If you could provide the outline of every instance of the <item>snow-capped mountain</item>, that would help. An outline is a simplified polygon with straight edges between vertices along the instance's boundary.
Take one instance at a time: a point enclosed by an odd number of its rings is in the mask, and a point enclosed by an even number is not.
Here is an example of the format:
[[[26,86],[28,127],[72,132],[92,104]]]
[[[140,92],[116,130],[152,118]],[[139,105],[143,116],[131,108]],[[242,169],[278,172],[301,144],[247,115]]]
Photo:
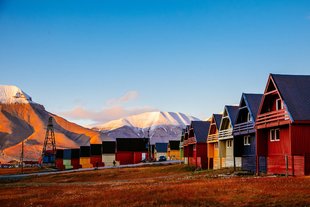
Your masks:
[[[78,147],[81,145],[88,145],[90,142],[95,143],[101,143],[101,134],[93,130],[88,129],[68,121],[60,117],[45,110],[44,106],[33,102],[30,96],[16,86],[0,86],[0,162],[2,161],[19,160],[21,149],[21,142],[24,141],[25,160],[33,160],[38,159],[41,153],[45,136],[46,124],[51,115],[54,119],[54,125],[56,144],[57,148]]]
[[[151,129],[155,128],[159,126],[163,126],[168,125],[185,127],[187,125],[193,120],[200,120],[196,118],[191,116],[188,116],[182,113],[168,112],[163,112],[157,111],[159,112],[146,112],[141,114],[135,115],[113,121],[94,127],[102,131],[116,129],[125,126],[133,127],[138,128],[151,128]]]
[[[131,116],[106,123],[93,128],[93,129],[101,131],[101,133],[107,136],[114,138],[129,138],[150,137],[152,143],[159,142],[167,142],[170,140],[176,140],[180,139],[181,134],[182,130],[185,126],[190,124],[191,121],[195,121],[200,119],[190,116],[188,116],[182,113],[168,112],[159,112],[148,112],[136,115]]]
[[[24,103],[34,103],[31,97],[19,88],[17,86],[7,85],[0,85],[0,103],[5,104]]]

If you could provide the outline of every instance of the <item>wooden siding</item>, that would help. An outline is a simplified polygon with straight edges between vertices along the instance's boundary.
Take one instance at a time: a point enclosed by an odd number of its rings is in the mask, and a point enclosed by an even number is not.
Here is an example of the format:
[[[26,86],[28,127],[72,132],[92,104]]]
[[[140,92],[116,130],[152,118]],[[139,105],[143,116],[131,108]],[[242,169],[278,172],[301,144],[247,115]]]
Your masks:
[[[103,161],[105,166],[114,166],[113,161],[116,161],[116,155],[114,154],[102,154],[102,161]],[[120,162],[116,163],[119,164],[119,163]]]
[[[170,160],[180,160],[181,159],[180,154],[180,150],[172,150],[168,151],[168,156]]]
[[[280,130],[280,140],[278,141],[271,141],[270,138],[270,132],[269,134],[270,128],[267,132],[267,136],[264,138],[267,139],[268,139],[268,155],[282,155],[286,154],[290,155],[291,153],[291,144],[289,132],[289,126],[287,125],[285,126],[283,128],[283,126],[279,128]],[[275,129],[277,129],[276,127]]]
[[[80,163],[82,168],[92,168],[93,166],[90,162],[90,157],[80,157]]]
[[[274,155],[272,156],[268,156],[267,159],[267,173],[270,174],[284,174],[288,173],[288,175],[295,175],[300,176],[305,174],[305,157],[303,156],[287,156],[288,166],[288,171],[286,171],[286,162],[285,155]]]
[[[254,133],[251,134],[238,136],[234,137],[234,153],[236,157],[249,156],[254,156],[256,153],[256,137]],[[250,137],[250,145],[244,145],[244,137],[249,135]]]
[[[310,153],[310,125],[308,124],[300,124],[298,125],[291,125],[291,129],[292,145],[292,154],[295,155],[305,155],[305,153]]]

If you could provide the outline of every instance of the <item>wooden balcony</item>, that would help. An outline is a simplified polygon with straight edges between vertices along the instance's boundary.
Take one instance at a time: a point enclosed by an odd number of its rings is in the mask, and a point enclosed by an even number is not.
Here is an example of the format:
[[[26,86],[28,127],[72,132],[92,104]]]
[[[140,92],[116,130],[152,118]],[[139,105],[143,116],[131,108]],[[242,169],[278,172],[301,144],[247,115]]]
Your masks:
[[[247,121],[249,122],[246,122],[235,124],[233,131],[233,135],[242,135],[246,134],[253,133],[255,132],[254,123],[251,121]]]
[[[191,137],[186,140],[184,140],[184,142],[183,146],[186,146],[191,144],[195,144],[196,142],[194,137]]]
[[[207,141],[208,142],[217,142],[218,140],[218,134],[212,134],[208,136]]]
[[[229,139],[233,138],[232,132],[233,130],[231,127],[230,129],[222,130],[219,131],[219,140],[224,139]]]
[[[281,110],[274,111],[258,115],[257,118],[256,122],[255,127],[259,129],[260,128],[264,128],[288,124],[291,122],[288,114],[285,109],[281,109]]]

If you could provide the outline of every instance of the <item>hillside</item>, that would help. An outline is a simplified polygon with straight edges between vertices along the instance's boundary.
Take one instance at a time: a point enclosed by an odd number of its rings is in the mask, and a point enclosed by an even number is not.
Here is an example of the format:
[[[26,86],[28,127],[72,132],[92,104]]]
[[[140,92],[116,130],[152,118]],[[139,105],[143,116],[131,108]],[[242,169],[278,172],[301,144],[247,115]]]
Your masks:
[[[44,106],[33,102],[31,97],[15,86],[0,86],[0,162],[3,162],[16,159],[18,160],[21,152],[21,143],[24,139],[25,147],[25,159],[28,160],[38,159],[41,153],[45,136],[46,125],[50,115],[54,118],[54,123],[56,142],[58,148],[77,147],[88,144],[91,142],[96,143],[100,143],[101,141],[100,133],[83,127],[68,121],[63,118],[49,112],[45,110]]]

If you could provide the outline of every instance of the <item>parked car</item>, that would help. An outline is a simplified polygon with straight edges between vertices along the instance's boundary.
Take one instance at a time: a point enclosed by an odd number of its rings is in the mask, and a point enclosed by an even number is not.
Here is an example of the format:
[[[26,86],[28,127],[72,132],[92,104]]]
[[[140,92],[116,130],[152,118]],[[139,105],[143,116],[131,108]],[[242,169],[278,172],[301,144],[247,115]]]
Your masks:
[[[167,161],[167,158],[164,156],[160,156],[158,161]]]

